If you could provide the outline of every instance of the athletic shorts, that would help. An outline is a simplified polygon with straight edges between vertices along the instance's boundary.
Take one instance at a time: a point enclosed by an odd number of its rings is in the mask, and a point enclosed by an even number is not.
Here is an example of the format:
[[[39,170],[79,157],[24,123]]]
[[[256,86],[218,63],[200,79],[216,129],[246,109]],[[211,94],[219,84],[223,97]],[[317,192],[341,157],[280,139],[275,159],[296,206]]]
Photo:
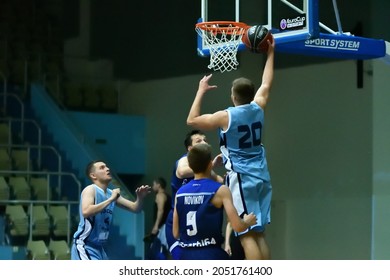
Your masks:
[[[272,192],[272,187],[270,182],[261,180],[260,178],[255,177],[245,174],[237,173],[233,171],[230,171],[227,176],[227,183],[232,193],[233,203],[237,210],[239,216],[243,217],[244,214],[254,213],[257,218],[257,224],[242,232],[236,234],[237,236],[245,233],[251,230],[259,232],[263,232],[265,230],[265,226],[271,222],[270,211]]]
[[[80,244],[75,244],[78,242],[73,242],[71,250],[71,260],[108,260],[108,257],[103,247],[101,246],[96,245],[92,246],[84,244],[78,243]]]
[[[178,241],[173,235],[173,210],[171,210],[168,214],[165,226],[165,232],[167,244],[173,260],[180,260],[180,254],[181,248]]]
[[[225,251],[220,247],[213,246],[209,246],[207,247],[203,247],[185,248],[181,248],[180,255],[180,260],[228,260],[229,256],[226,251]]]

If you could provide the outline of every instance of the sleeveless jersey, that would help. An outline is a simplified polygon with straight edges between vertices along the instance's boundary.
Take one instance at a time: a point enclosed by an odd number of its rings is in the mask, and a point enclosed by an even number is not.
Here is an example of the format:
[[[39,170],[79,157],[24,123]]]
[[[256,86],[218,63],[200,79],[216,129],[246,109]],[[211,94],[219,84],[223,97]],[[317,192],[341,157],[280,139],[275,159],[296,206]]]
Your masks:
[[[176,172],[179,160],[187,155],[187,153],[179,158],[176,162],[172,172],[171,181],[171,208],[168,214],[166,222],[165,227],[166,238],[169,250],[171,253],[173,259],[176,260],[180,259],[179,254],[180,256],[180,248],[177,241],[174,237],[172,232],[173,224],[173,212],[175,201],[175,197],[177,192],[183,185],[187,183],[193,179],[193,177],[181,179],[176,176]]]
[[[164,204],[163,209],[163,215],[161,220],[158,226],[159,228],[163,225],[164,225],[167,219],[168,214],[171,209],[171,196],[167,193],[165,191],[166,198],[167,198]],[[156,220],[157,216],[158,208],[156,202],[154,205],[153,215],[154,220]]]
[[[82,201],[81,197],[80,202],[79,210],[80,220],[77,230],[74,235],[75,243],[80,244],[102,245],[107,241],[109,234],[110,226],[112,221],[115,202],[110,203],[108,206],[99,213],[93,216],[86,218],[83,217],[81,209]],[[112,190],[107,188],[106,193],[100,188],[97,185],[93,185],[95,189],[95,205],[104,201],[111,197]]]
[[[223,216],[223,207],[217,209],[211,202],[211,200],[220,187],[221,184],[210,179],[200,179],[198,180],[193,180],[179,189],[177,193],[177,202],[176,207],[179,218],[179,224],[180,238],[179,243],[181,247],[186,248],[199,247],[216,246],[221,247],[223,240],[222,230]]]
[[[262,133],[264,121],[264,111],[258,104],[253,101],[249,104],[226,108],[229,115],[229,124],[226,131],[220,130],[220,149],[223,155],[225,167],[227,170],[231,170],[235,172],[254,176],[266,181],[270,180],[267,163],[265,155],[265,150],[262,144]]]
[[[186,154],[182,155],[176,162],[174,167],[173,170],[171,178],[171,209],[173,209],[174,208],[175,198],[176,193],[181,186],[187,183],[193,179],[193,177],[185,178],[181,179],[176,176],[176,172],[179,160],[187,156],[187,152]]]

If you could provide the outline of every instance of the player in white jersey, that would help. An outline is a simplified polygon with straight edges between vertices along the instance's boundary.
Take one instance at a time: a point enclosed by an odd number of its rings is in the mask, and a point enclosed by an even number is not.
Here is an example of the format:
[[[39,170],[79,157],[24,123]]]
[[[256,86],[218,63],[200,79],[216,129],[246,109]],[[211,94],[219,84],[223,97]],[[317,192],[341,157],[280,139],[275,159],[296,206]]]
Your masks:
[[[267,53],[267,57],[262,76],[262,83],[256,92],[253,82],[245,78],[239,78],[233,81],[231,92],[231,100],[235,106],[209,114],[201,114],[201,106],[205,93],[218,87],[209,83],[212,75],[205,76],[200,80],[198,89],[187,119],[187,124],[197,129],[208,130],[219,129],[221,140],[220,147],[225,160],[225,166],[228,170],[227,183],[233,195],[234,204],[240,216],[253,212],[257,217],[257,224],[242,232],[235,232],[239,237],[247,259],[270,259],[269,248],[265,241],[264,234],[266,224],[270,223],[270,206],[272,191],[266,158],[261,136],[264,125],[264,110],[267,104],[274,73],[274,39],[272,42],[268,41],[269,47]]]
[[[86,174],[94,184],[85,187],[81,194],[79,210],[80,214],[80,220],[78,228],[73,237],[74,238],[71,253],[71,260],[104,260],[108,258],[103,246],[108,241],[110,226],[112,222],[113,212],[115,205],[135,213],[140,212],[143,206],[143,201],[146,195],[151,192],[151,188],[147,185],[143,185],[135,190],[137,198],[135,202],[126,199],[120,195],[120,188],[111,189],[108,188],[112,179],[109,167],[102,160],[97,160],[88,164],[86,170]]]

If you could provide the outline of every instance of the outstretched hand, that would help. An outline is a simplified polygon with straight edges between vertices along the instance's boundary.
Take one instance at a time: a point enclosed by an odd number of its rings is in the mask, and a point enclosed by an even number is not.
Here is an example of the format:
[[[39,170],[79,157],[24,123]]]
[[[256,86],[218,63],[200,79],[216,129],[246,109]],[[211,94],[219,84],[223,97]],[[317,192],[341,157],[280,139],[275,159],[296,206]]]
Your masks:
[[[151,194],[151,187],[148,185],[143,185],[139,187],[135,190],[135,192],[138,198],[142,199],[148,195],[150,192]]]
[[[205,92],[209,90],[217,88],[217,86],[215,85],[209,85],[209,80],[211,79],[212,75],[213,74],[208,74],[210,75],[206,75],[200,80],[199,85],[198,91],[202,91]]]

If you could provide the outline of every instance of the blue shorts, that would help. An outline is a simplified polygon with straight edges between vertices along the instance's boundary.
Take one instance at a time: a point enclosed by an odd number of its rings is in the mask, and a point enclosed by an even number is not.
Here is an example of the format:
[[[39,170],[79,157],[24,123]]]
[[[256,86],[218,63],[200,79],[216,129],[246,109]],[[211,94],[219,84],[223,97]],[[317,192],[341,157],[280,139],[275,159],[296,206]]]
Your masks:
[[[165,225],[165,232],[167,244],[171,255],[173,260],[179,260],[180,258],[180,254],[181,248],[179,245],[178,241],[173,235],[173,210],[171,210],[168,214],[167,219]]]
[[[253,212],[257,218],[257,225],[251,226],[248,230],[235,234],[240,236],[250,230],[261,232],[265,231],[265,226],[270,223],[271,219],[270,216],[272,192],[272,187],[269,181],[264,181],[257,177],[230,171],[227,176],[227,183],[232,193],[233,203],[237,210],[239,217]]]
[[[95,245],[91,246],[86,244],[82,244],[77,242],[73,242],[71,250],[71,260],[108,260],[108,257],[103,247],[104,246]]]
[[[226,251],[224,251],[221,247],[213,246],[210,246],[206,247],[201,247],[185,248],[181,248],[180,259],[181,260],[230,260],[229,256]]]

